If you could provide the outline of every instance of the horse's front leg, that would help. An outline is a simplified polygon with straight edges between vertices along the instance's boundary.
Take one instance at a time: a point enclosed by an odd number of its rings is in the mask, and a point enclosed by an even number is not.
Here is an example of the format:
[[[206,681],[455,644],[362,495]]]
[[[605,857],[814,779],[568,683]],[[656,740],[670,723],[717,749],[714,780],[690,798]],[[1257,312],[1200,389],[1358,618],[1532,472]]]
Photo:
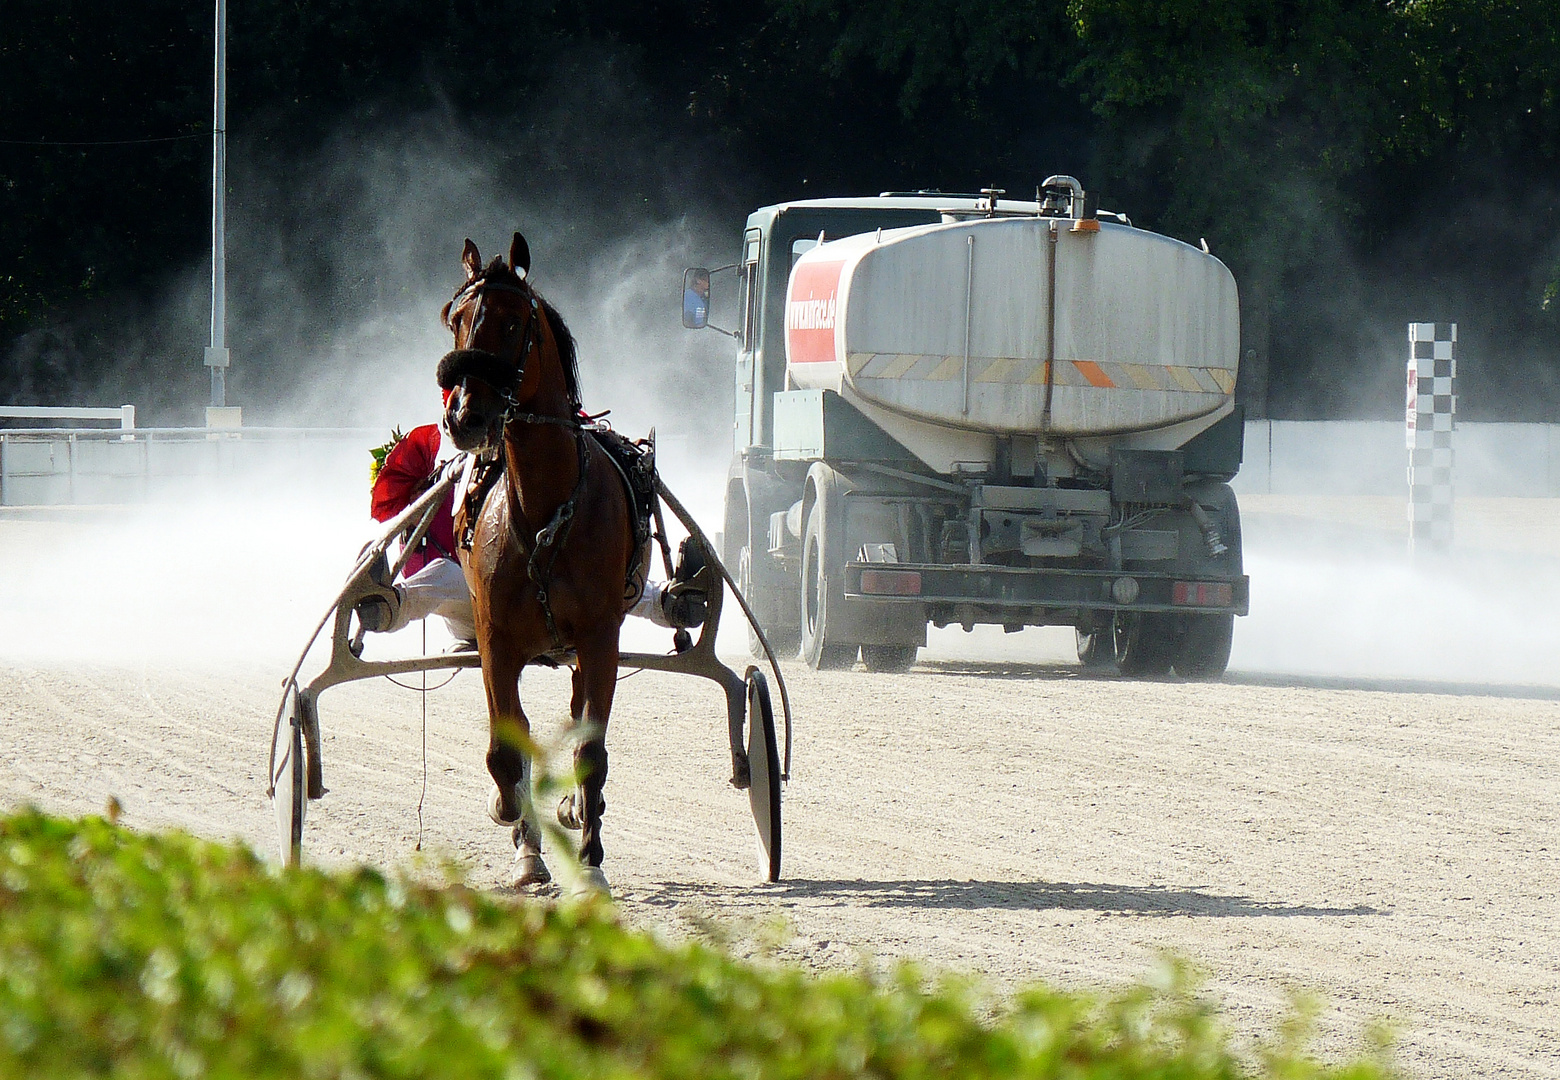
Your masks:
[[[495,822],[512,826],[514,842],[517,850],[512,884],[517,887],[548,882],[550,874],[542,858],[541,833],[533,806],[529,723],[521,707],[519,692],[520,668],[511,661],[498,659],[489,650],[482,669],[490,716],[490,743],[486,761],[495,786],[489,813]]]
[[[601,838],[602,817],[605,806],[603,791],[608,771],[608,758],[605,741],[617,678],[619,654],[616,625],[589,642],[577,644],[577,698],[583,697],[583,717],[576,723],[574,761],[579,783],[578,808],[581,828],[580,856],[586,882],[605,890],[606,878],[600,869],[604,856]]]

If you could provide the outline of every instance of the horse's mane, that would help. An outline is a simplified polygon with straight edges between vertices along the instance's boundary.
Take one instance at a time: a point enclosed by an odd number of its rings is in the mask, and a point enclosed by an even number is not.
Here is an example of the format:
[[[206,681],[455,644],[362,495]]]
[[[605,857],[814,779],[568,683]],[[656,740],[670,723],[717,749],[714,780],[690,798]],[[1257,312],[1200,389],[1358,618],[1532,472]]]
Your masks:
[[[577,408],[583,405],[579,381],[577,342],[557,309],[528,282],[523,283],[539,302],[552,327],[558,350],[568,395],[572,405]],[[522,280],[500,255],[495,257],[477,280],[496,278],[522,285]]]
[[[537,292],[536,295],[551,324],[558,346],[560,362],[562,366],[567,390],[572,404],[576,407],[582,406],[582,397],[579,382],[577,343],[572,333],[554,306]]]

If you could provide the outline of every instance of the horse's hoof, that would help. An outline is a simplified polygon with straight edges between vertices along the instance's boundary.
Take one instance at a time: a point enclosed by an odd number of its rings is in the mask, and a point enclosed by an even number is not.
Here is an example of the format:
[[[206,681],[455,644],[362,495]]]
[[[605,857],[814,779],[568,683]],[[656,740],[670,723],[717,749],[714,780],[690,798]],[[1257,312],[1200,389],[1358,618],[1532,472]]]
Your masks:
[[[599,866],[581,866],[578,875],[568,891],[571,898],[580,899],[588,897],[599,897],[610,900],[611,892],[606,876]]]
[[[551,881],[551,876],[540,854],[527,854],[521,853],[516,856],[512,885],[516,887],[543,884]]]
[[[557,808],[557,818],[560,825],[566,829],[578,831],[583,828],[583,823],[575,812],[576,800],[575,795],[566,795],[560,799]]]
[[[580,796],[576,793],[572,793],[561,798],[557,808],[557,816],[559,824],[566,829],[578,831],[583,828],[584,822],[579,810],[582,804]],[[600,813],[604,815],[606,808],[606,801],[603,795],[599,803]]]
[[[502,816],[502,802],[501,795],[496,785],[491,792],[488,810],[491,819],[498,825],[511,826],[518,822],[518,817],[506,818]]]

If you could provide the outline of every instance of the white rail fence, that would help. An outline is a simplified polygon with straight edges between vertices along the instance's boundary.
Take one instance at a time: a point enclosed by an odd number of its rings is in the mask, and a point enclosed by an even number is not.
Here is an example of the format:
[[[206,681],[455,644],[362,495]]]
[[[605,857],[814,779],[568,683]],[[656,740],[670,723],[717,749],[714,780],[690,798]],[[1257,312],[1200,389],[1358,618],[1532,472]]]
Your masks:
[[[0,506],[43,506],[130,503],[194,488],[311,478],[321,484],[360,483],[366,488],[370,447],[383,442],[388,432],[377,429],[250,428],[216,431],[206,428],[67,429],[56,428],[0,429]]]
[[[12,419],[99,420],[118,421],[122,430],[133,430],[136,426],[134,405],[126,404],[116,408],[91,408],[24,406],[0,406],[0,419]]]

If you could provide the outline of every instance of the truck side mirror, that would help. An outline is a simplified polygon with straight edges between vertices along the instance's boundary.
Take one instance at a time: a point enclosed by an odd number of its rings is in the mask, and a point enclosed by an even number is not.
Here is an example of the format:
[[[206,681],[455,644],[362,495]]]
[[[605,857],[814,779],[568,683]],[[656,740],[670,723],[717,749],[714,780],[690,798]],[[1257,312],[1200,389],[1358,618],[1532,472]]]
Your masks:
[[[704,268],[690,268],[685,270],[683,282],[683,312],[682,319],[684,327],[691,329],[702,329],[708,326],[711,290],[711,270]]]

